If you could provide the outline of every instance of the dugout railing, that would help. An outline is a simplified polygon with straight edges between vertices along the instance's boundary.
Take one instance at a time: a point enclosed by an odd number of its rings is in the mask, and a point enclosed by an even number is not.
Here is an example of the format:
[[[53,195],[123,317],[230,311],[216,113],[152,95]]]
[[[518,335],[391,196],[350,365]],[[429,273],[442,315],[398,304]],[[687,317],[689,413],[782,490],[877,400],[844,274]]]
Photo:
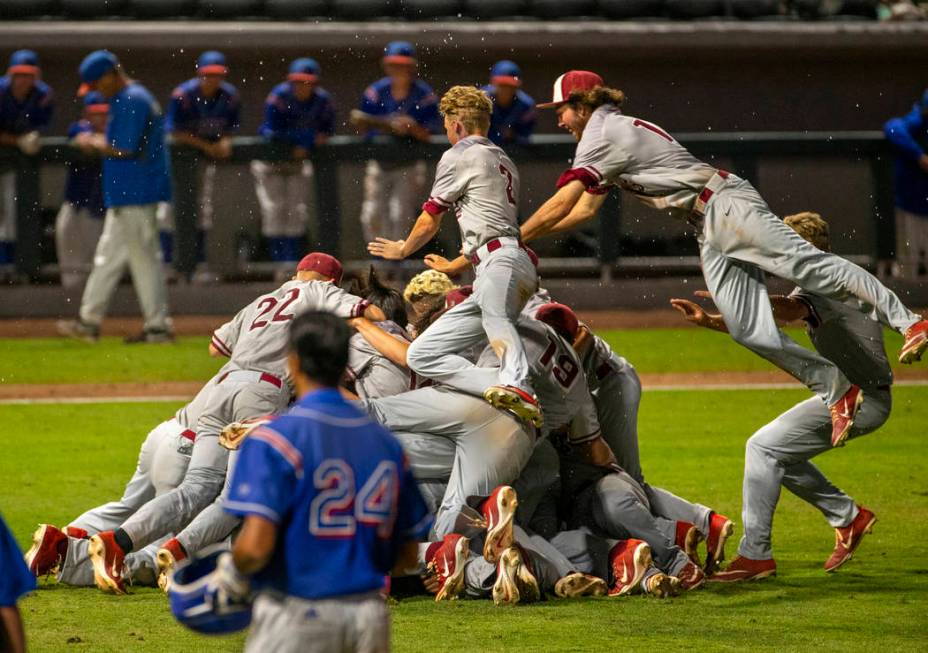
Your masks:
[[[680,133],[677,138],[699,158],[724,157],[731,162],[731,171],[750,180],[757,179],[758,160],[765,156],[814,158],[835,157],[868,162],[871,182],[871,214],[877,223],[868,253],[877,261],[892,259],[894,246],[892,175],[892,159],[882,132],[856,131],[852,132],[803,132]],[[447,147],[446,138],[435,136],[430,143],[400,142],[384,138],[367,141],[355,136],[336,136],[310,155],[314,166],[318,249],[333,253],[340,253],[342,217],[338,180],[340,162],[424,160],[435,162]],[[17,249],[15,266],[22,277],[34,282],[41,278],[43,227],[41,217],[40,176],[43,165],[62,165],[83,155],[62,137],[44,137],[39,154],[29,157],[12,148],[0,147],[0,170],[16,170]],[[172,153],[176,231],[174,265],[179,274],[189,278],[196,266],[196,222],[200,153],[189,147],[173,146]],[[537,134],[529,145],[507,146],[507,151],[516,163],[550,161],[563,169],[574,153],[576,143],[570,136]],[[598,220],[598,260],[590,261],[606,277],[619,266],[619,242],[621,219],[621,196],[605,203],[602,219]],[[244,164],[256,159],[288,160],[290,148],[254,137],[236,137],[231,158],[219,164]]]

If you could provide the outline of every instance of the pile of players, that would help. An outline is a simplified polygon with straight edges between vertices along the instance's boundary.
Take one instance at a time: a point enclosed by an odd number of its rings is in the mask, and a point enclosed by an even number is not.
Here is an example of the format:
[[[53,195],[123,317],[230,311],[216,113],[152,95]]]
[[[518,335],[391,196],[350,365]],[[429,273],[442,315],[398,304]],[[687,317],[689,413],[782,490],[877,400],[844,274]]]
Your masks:
[[[444,94],[440,107],[451,148],[441,157],[430,196],[405,240],[374,239],[367,248],[388,261],[410,257],[430,241],[451,209],[461,230],[464,254],[454,262],[427,255],[429,270],[414,278],[402,296],[370,277],[354,294],[341,289],[342,264],[328,254],[312,253],[301,259],[293,279],[251,303],[213,334],[209,354],[231,359],[189,404],[149,434],[140,453],[138,467],[122,498],[87,512],[61,530],[46,523],[37,530],[27,561],[36,576],[57,570],[59,580],[123,594],[127,581],[150,582],[205,546],[232,536],[243,514],[250,514],[249,486],[228,486],[239,446],[257,423],[263,438],[275,438],[273,415],[285,411],[292,397],[285,372],[289,322],[306,310],[325,310],[347,320],[355,330],[344,388],[368,415],[398,436],[417,482],[436,515],[429,541],[420,545],[420,571],[437,599],[491,596],[498,603],[532,601],[547,593],[564,597],[641,592],[662,597],[699,588],[708,578],[726,582],[762,578],[776,572],[769,534],[781,485],[820,508],[836,532],[836,545],[824,568],[831,572],[849,559],[877,518],[829,482],[808,459],[878,427],[888,417],[891,375],[882,342],[882,321],[906,334],[900,361],[917,361],[928,347],[928,324],[864,270],[830,253],[826,223],[812,213],[779,220],[747,181],[697,160],[659,126],[621,113],[622,93],[589,71],[571,71],[556,80],[551,105],[579,143],[572,168],[559,177],[557,193],[520,227],[517,219],[518,171],[505,152],[487,138],[492,103],[478,88],[458,86]],[[572,228],[595,215],[611,185],[620,185],[651,206],[682,216],[697,228],[706,283],[721,315],[711,315],[689,300],[673,301],[691,322],[720,330],[795,376],[817,393],[758,432],[748,441],[744,493],[744,534],[737,555],[724,571],[717,568],[735,526],[729,518],[645,482],[638,456],[637,412],[641,387],[633,367],[539,286],[535,256],[525,241]],[[338,476],[313,474],[319,504],[318,537],[339,537],[347,508]],[[817,351],[802,348],[778,329],[776,320],[806,320]],[[787,297],[767,297],[763,271],[792,280],[802,289]],[[447,276],[472,266],[476,279],[471,287],[455,287]]]

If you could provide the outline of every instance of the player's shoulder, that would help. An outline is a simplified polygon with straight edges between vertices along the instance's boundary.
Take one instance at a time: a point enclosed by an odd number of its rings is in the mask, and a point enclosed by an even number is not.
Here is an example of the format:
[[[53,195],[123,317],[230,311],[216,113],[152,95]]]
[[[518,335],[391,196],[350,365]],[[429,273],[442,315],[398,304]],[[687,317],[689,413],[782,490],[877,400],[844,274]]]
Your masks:
[[[190,78],[178,84],[174,90],[173,94],[188,95],[195,95],[199,88],[199,80],[196,78]]]
[[[516,97],[518,102],[523,105],[527,109],[534,109],[536,103],[533,97],[528,94],[523,90],[519,89],[516,93]]]
[[[11,77],[8,75],[3,75],[0,79],[0,93],[6,92],[9,88],[11,83]]]
[[[269,98],[277,97],[284,98],[289,98],[292,94],[292,90],[290,82],[286,81],[283,81],[274,86],[269,93]]]
[[[222,81],[220,84],[220,91],[225,94],[231,97],[238,97],[239,93],[238,88],[234,85],[227,81]]]
[[[114,96],[114,100],[111,104],[112,107],[127,106],[144,104],[149,105],[155,101],[155,98],[147,88],[141,84],[133,81],[124,87],[122,91]]]
[[[433,94],[434,93],[433,89],[430,84],[418,77],[414,82],[414,88],[418,94],[423,95]]]
[[[34,82],[34,87],[39,96],[43,97],[52,95],[53,91],[50,85],[46,82],[40,79],[39,79]]]

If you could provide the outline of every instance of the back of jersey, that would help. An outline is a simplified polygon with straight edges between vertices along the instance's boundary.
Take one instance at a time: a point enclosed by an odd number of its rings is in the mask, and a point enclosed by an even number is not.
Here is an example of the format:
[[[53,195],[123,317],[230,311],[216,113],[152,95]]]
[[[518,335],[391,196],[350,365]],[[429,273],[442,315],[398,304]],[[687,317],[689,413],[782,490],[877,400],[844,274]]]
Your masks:
[[[268,425],[252,431],[242,448],[225,508],[238,515],[258,514],[278,524],[278,546],[270,565],[254,578],[257,588],[271,588],[310,600],[373,591],[382,588],[385,576],[392,568],[401,542],[425,538],[432,521],[405,460],[401,445],[390,433],[343,400],[336,389],[324,389],[305,396],[289,412]]]
[[[347,375],[354,383],[355,392],[362,400],[393,396],[415,388],[415,375],[409,369],[400,366],[390,360],[378,351],[359,333],[354,333],[349,342],[349,355]],[[391,320],[377,323],[381,328],[397,339],[405,342],[409,341],[407,332]]]

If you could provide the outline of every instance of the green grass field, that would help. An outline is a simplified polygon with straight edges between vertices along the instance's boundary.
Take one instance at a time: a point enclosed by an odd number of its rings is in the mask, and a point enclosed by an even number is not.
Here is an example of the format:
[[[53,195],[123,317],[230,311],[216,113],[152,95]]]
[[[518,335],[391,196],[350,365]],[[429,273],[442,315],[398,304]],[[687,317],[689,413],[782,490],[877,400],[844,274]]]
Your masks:
[[[856,556],[836,574],[826,575],[820,568],[833,546],[833,532],[815,510],[784,492],[773,537],[780,576],[747,586],[712,587],[666,602],[637,597],[575,601],[551,600],[537,605],[496,608],[488,600],[435,604],[428,597],[402,599],[394,608],[394,646],[396,651],[569,651],[651,647],[666,650],[928,650],[928,457],[923,446],[928,416],[928,387],[899,387],[892,418],[882,430],[816,460],[834,482],[874,510],[881,519]],[[37,522],[64,523],[86,509],[118,496],[134,465],[138,447],[147,430],[176,408],[174,402],[0,406],[0,509],[24,549]],[[808,394],[800,390],[657,391],[645,392],[640,419],[642,464],[650,481],[720,510],[739,522],[744,441],[754,430]],[[242,637],[208,638],[193,635],[175,624],[159,591],[136,587],[128,597],[105,596],[94,589],[65,587],[44,579],[38,591],[21,603],[32,651],[240,651]],[[216,366],[204,356],[205,340],[193,338],[176,347],[104,345],[96,349],[81,344],[37,340],[0,342],[0,376],[4,383],[204,379]],[[685,329],[613,332],[607,335],[640,370],[650,372],[770,369],[719,334]],[[58,376],[39,362],[55,360]]]

